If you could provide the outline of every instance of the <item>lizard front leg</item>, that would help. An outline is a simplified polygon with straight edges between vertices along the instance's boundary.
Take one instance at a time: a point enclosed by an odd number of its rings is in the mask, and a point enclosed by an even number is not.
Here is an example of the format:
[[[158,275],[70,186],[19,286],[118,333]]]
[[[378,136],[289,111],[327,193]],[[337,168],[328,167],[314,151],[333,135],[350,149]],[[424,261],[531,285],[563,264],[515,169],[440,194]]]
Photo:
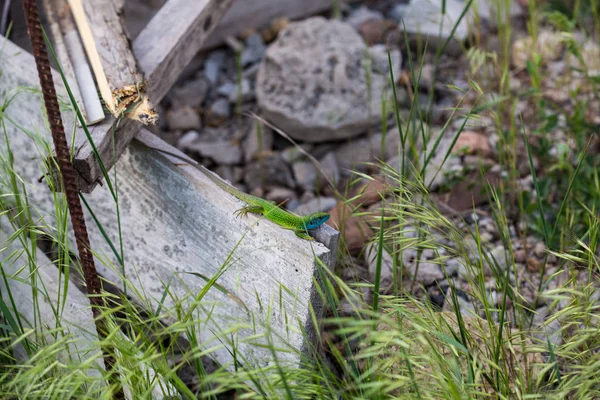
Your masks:
[[[234,212],[234,214],[238,217],[245,217],[248,213],[259,214],[263,214],[265,209],[261,206],[254,205],[250,205],[245,207],[244,207]]]
[[[314,240],[314,238],[313,238],[307,234],[305,230],[295,230],[294,233],[300,238],[307,240]]]

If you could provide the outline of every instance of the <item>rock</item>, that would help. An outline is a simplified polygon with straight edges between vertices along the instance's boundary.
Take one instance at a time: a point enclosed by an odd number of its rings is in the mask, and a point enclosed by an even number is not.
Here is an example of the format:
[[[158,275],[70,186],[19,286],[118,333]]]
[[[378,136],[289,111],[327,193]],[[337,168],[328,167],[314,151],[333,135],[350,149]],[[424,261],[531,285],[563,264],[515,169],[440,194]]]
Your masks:
[[[273,20],[269,28],[262,31],[261,35],[265,43],[269,43],[273,41],[277,36],[281,30],[288,26],[290,22],[287,17],[280,17]]]
[[[462,131],[459,136],[452,150],[453,153],[458,154],[478,154],[484,157],[489,157],[492,153],[492,149],[485,135],[481,133],[473,131]]]
[[[360,6],[360,7],[356,9],[347,17],[346,22],[358,31],[360,26],[369,21],[379,21],[384,19],[383,14],[377,11],[368,8],[364,6]]]
[[[378,220],[372,216],[353,216],[354,212],[365,211],[361,209],[355,211],[353,207],[340,200],[330,213],[331,217],[326,223],[339,231],[344,238],[344,242],[349,253],[355,255],[359,253],[363,249],[365,244],[374,235],[374,231],[370,227],[368,223],[369,222],[377,226]]]
[[[281,152],[281,156],[284,160],[290,164],[302,159],[306,156],[295,146],[290,146],[285,149]],[[306,143],[299,145],[302,149],[310,154],[313,148],[313,145]]]
[[[265,117],[280,127],[294,139],[313,142],[319,142],[349,138],[366,131],[369,127],[380,123],[381,100],[384,92],[390,94],[387,52],[384,46],[368,49],[360,37],[349,24],[333,20],[329,21],[321,17],[315,17],[296,23],[290,24],[268,48],[259,68],[256,91],[258,103]],[[366,56],[371,57],[371,95],[368,97],[366,76],[363,65]],[[391,54],[394,67],[400,69],[400,53],[393,50]],[[376,110],[369,115],[367,104],[370,98],[370,110]]]
[[[469,276],[469,272],[465,261],[457,258],[446,259],[444,266],[445,271],[448,276],[454,276],[458,275],[464,278]]]
[[[409,5],[410,4],[395,4],[391,9],[389,13],[389,17],[397,22],[401,22],[404,17],[404,16]]]
[[[177,143],[177,147],[183,151],[199,153],[203,157],[208,158],[219,164],[232,165],[241,163],[242,157],[241,147],[230,140],[216,140],[208,138],[197,131],[191,130],[182,135]],[[239,181],[239,175],[232,181]],[[235,171],[231,167],[230,171]]]
[[[497,26],[498,17],[497,17],[500,12],[502,19],[506,13],[504,6],[499,4],[505,4],[505,2],[500,3],[492,0],[478,0],[478,5],[479,14],[481,18],[485,19],[489,27],[496,29],[498,25]],[[519,5],[517,0],[510,0],[510,19],[519,17],[523,15],[523,8]]]
[[[218,98],[215,102],[211,104],[211,105],[207,111],[206,117],[206,121],[207,125],[212,126],[217,126],[223,123],[231,117],[231,112],[230,105],[227,99],[222,98]]]
[[[338,164],[343,170],[344,175],[348,174],[350,170],[355,169],[363,171],[366,169],[365,163],[373,161],[373,152],[369,140],[365,138],[366,139],[358,139],[352,140],[338,147],[335,151],[335,156]]]
[[[387,250],[383,249],[382,252],[382,260],[380,274],[380,287],[384,292],[393,286],[393,259]],[[378,243],[371,243],[367,245],[364,253],[365,257],[365,261],[368,266],[369,276],[369,282],[375,282],[376,271],[377,267],[377,263]],[[400,282],[399,270],[397,277]]]
[[[483,260],[484,272],[486,276],[494,275],[493,271],[497,270],[500,272],[504,272],[508,264],[506,251],[503,245],[500,244],[492,249],[488,254],[490,261],[489,263],[485,257]],[[477,255],[473,255],[477,258],[480,257]]]
[[[371,141],[371,147],[374,153],[373,156],[373,160],[380,160],[385,161],[393,158],[394,157],[398,156],[398,150],[400,142],[400,137],[398,128],[394,127],[386,133],[385,141],[382,145],[382,139],[383,135],[382,133],[378,133],[372,136]]]
[[[237,180],[234,171],[234,168],[230,165],[218,165],[214,170],[214,172],[222,178],[229,182],[229,183],[234,184],[239,181]]]
[[[390,191],[391,187],[387,184],[380,178],[377,178],[381,180],[369,180],[363,185],[353,192],[353,197],[356,197],[354,201],[353,200],[353,205],[359,205],[364,207],[373,205],[381,201]],[[405,238],[407,235],[405,232]]]
[[[413,249],[405,249],[403,253],[403,265],[414,278],[425,286],[429,286],[436,282],[442,281],[445,277],[440,265],[429,261],[426,261],[421,254],[421,261],[417,263],[417,252]]]
[[[281,187],[274,187],[269,191],[265,197],[265,199],[276,202],[278,204],[283,204],[287,207],[292,199],[296,199],[296,193],[292,190],[287,188]]]
[[[539,32],[535,46],[535,51],[541,58],[542,65],[546,65],[561,58],[565,47],[565,43],[561,33],[548,30],[543,30]],[[517,69],[525,69],[532,53],[533,41],[532,37],[528,36],[517,39],[513,42],[511,50],[512,62]]]
[[[567,58],[567,59],[571,68],[580,70],[586,72],[590,78],[597,78],[600,74],[600,45],[592,40],[586,40],[581,46],[580,54],[581,60],[577,57],[569,52]]]
[[[215,50],[210,53],[206,59],[204,65],[204,75],[208,80],[213,85],[217,83],[224,66],[226,58],[226,53],[222,50]]]
[[[371,20],[361,24],[358,30],[366,43],[371,46],[380,43],[387,43],[391,34],[398,32],[398,26],[396,22],[389,20]]]
[[[272,149],[274,138],[272,129],[260,123],[260,130],[257,123],[253,123],[244,141],[244,150],[245,160],[247,163],[255,159],[257,155],[261,153],[265,154],[270,152]]]
[[[525,249],[519,249],[515,251],[514,252],[514,258],[515,262],[520,263],[525,263],[527,259],[527,253]]]
[[[230,82],[226,82],[217,89],[217,93],[222,96],[227,97],[231,103],[237,103],[240,90],[238,83]],[[241,83],[241,89],[242,103],[253,99],[254,93],[252,92],[250,83],[248,79],[242,78]]]
[[[439,143],[425,170],[424,184],[434,191],[439,188],[448,184],[453,178],[458,177],[464,172],[459,158],[451,154],[444,162],[444,159],[449,151],[453,141],[452,132],[446,131]],[[419,153],[419,169],[422,168],[432,149],[433,145],[437,140],[440,133],[436,132],[431,133],[431,136],[427,150],[427,154],[422,153],[423,146],[420,128],[414,131],[411,127],[409,131],[403,134],[415,135],[415,145],[416,149]],[[394,169],[399,169],[400,157],[396,156],[386,162]],[[407,170],[411,171],[410,165]],[[410,144],[411,140],[409,137],[408,141]]]
[[[266,47],[260,34],[255,33],[247,37],[245,41],[245,47],[242,52],[240,61],[243,67],[245,67],[249,65],[257,62],[261,60],[266,50]]]
[[[339,168],[334,152],[328,152],[320,161],[321,171],[325,176],[328,179],[335,185],[340,181],[340,172]]]
[[[313,163],[309,161],[300,161],[293,164],[292,167],[297,184],[304,189],[308,191],[314,191],[315,189],[317,178],[317,170]]]
[[[548,306],[544,306],[535,310],[535,314],[533,320],[533,327],[538,328],[541,332],[534,335],[540,342],[547,343],[548,340],[554,347],[560,346],[562,343],[561,322],[559,318],[553,318],[549,323],[550,315],[550,311]]]
[[[435,69],[435,65],[428,63],[422,66],[420,73],[419,87],[426,90],[430,90],[434,87]],[[419,72],[415,70],[415,74],[418,76]],[[428,107],[424,107],[422,109],[424,110]]]
[[[542,242],[537,242],[534,247],[534,255],[539,258],[543,258],[545,256],[546,252],[546,247],[544,243]]]
[[[199,141],[194,149],[204,157],[211,159],[218,164],[223,164],[230,165],[239,164],[242,160],[242,151],[239,145],[230,140],[222,140],[218,141]]]
[[[274,155],[264,158],[260,161],[255,161],[247,165],[244,180],[251,190],[264,184],[269,187],[276,186],[281,186],[293,188],[295,187],[295,182],[294,180],[288,164],[278,155]]]
[[[336,203],[335,198],[329,197],[318,197],[312,199],[296,208],[293,211],[299,215],[307,215],[318,212],[328,212],[335,207]]]
[[[193,130],[188,131],[179,138],[176,145],[177,148],[185,152],[189,152],[196,151],[196,147],[201,138],[200,132]]]
[[[472,318],[476,318],[477,314],[474,307],[472,303],[463,297],[461,290],[457,290],[457,294],[456,296],[460,311],[463,317]],[[455,316],[455,305],[452,296],[452,289],[453,288],[449,287],[446,293],[446,297],[444,302],[443,311],[453,313]]]
[[[208,81],[205,78],[201,77],[192,81],[188,81],[182,86],[176,87],[170,92],[169,97],[173,108],[178,108],[184,106],[190,106],[198,109],[203,103],[210,88]]]
[[[192,107],[188,106],[178,107],[169,109],[166,114],[167,122],[170,130],[193,130],[191,129],[200,130],[201,128],[201,122],[200,117],[196,111]]]
[[[404,25],[400,24],[400,30],[403,31],[405,26],[406,32],[412,41],[418,40],[425,41],[427,37],[429,42],[428,49],[435,48],[444,44],[447,39],[452,33],[453,29],[460,17],[466,4],[457,0],[445,0],[445,16],[442,12],[442,1],[420,0],[412,0],[402,12],[402,20]],[[459,23],[454,34],[454,38],[462,42],[467,38],[469,31],[467,18],[465,17]],[[461,47],[457,45],[451,46],[449,45],[447,50],[456,51],[460,51]]]

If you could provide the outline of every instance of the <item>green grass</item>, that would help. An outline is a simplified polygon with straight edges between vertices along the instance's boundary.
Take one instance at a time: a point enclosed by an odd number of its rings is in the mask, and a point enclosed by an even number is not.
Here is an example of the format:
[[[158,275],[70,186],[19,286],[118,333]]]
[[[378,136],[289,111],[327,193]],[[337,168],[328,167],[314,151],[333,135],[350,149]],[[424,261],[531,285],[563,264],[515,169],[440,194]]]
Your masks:
[[[479,34],[467,53],[472,70],[464,72],[470,83],[441,129],[432,129],[425,123],[434,103],[434,92],[418,93],[424,58],[420,51],[410,51],[406,60],[414,94],[408,114],[401,113],[395,88],[382,111],[382,130],[389,136],[388,109],[400,128],[399,169],[380,163],[369,166],[388,181],[390,192],[376,208],[354,212],[371,230],[375,282],[344,281],[341,276],[351,254],[341,242],[337,272],[320,265],[314,280],[327,312],[322,322],[313,314],[318,342],[308,346],[309,357],[300,368],[283,360],[286,353],[297,353],[266,321],[261,333],[249,340],[236,333],[255,329],[259,315],[213,332],[217,340],[209,344],[199,342],[212,317],[213,305],[206,299],[210,290],[233,296],[217,280],[237,259],[237,243],[214,276],[180,274],[163,283],[163,293],[149,293],[138,286],[135,265],[128,265],[120,227],[115,244],[97,218],[86,222],[98,225],[117,265],[101,253],[96,256],[118,279],[104,295],[110,305],[104,312],[112,332],[104,341],[117,350],[117,369],[124,387],[138,398],[148,398],[151,392],[194,398],[215,398],[234,393],[241,398],[348,399],[404,398],[408,399],[517,398],[600,398],[597,374],[599,364],[598,301],[600,180],[598,176],[597,126],[589,121],[590,107],[599,99],[598,80],[581,65],[583,47],[572,34],[583,31],[590,39],[600,34],[599,1],[539,5],[531,0],[528,30],[534,41],[547,27],[559,31],[573,61],[567,75],[580,78],[582,87],[569,90],[565,104],[558,104],[543,93],[550,74],[540,52],[531,45],[523,73],[530,84],[514,88],[510,60],[512,28],[507,14],[511,1],[496,0],[499,46],[497,53],[482,46]],[[34,194],[38,189],[24,179],[11,134],[26,135],[36,153],[29,156],[45,170],[43,161],[51,152],[45,125],[31,132],[11,120],[11,108],[40,94],[30,88],[0,88],[0,337],[0,397],[9,398],[110,398],[105,371],[100,366],[100,344],[91,326],[78,326],[69,321],[69,295],[77,291],[74,281],[81,273],[69,235],[68,213],[62,195],[53,194],[54,210],[42,212]],[[454,143],[471,122],[486,117],[498,133],[498,163],[503,173],[499,185],[486,187],[488,211],[504,251],[491,251],[478,222],[469,224],[443,215],[431,197],[431,176],[442,173],[431,163],[444,137]],[[426,260],[442,266],[449,289],[444,313],[418,293],[419,283],[413,277]],[[519,279],[512,229],[524,244],[533,235],[547,248],[537,272]],[[117,174],[104,171],[116,215],[120,215]],[[231,355],[232,364],[211,368],[203,361],[223,349]],[[193,280],[204,288],[181,297],[173,286]],[[254,364],[251,349],[268,352],[273,362],[267,366]],[[522,189],[519,176],[524,164],[532,175],[532,192]],[[448,260],[457,260],[467,288],[459,288]],[[434,52],[435,77],[447,42],[440,48],[428,51],[429,43],[421,43],[424,52]],[[45,278],[49,266],[59,278],[57,288],[48,287]],[[535,300],[549,311],[543,316],[524,293],[535,290]],[[336,196],[353,205],[351,184]],[[186,387],[183,377],[191,372],[198,377],[194,387]],[[412,274],[402,260],[415,254],[415,269]],[[525,101],[532,113],[516,113],[520,101]],[[427,96],[427,110],[420,110],[418,96]],[[260,304],[267,317],[277,304]],[[391,268],[392,285],[383,281],[386,268]],[[352,184],[373,178],[359,172]],[[558,133],[569,146],[556,146]],[[468,298],[474,309],[465,309],[463,296]],[[288,315],[290,328],[297,325],[293,315]],[[454,157],[448,150],[442,159]]]

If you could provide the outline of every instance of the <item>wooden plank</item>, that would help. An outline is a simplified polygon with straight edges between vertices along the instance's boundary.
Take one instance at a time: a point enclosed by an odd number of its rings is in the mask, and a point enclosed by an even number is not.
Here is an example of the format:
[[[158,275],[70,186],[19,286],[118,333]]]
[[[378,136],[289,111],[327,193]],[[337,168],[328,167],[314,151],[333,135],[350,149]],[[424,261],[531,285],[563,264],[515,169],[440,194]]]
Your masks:
[[[228,10],[232,2],[231,0],[221,1],[198,0],[192,2],[184,0],[168,0],[137,37],[133,44],[133,51],[146,74],[146,77],[150,83],[150,95],[153,100],[162,99],[173,85],[182,71],[198,52],[202,44],[210,35],[221,18]]]
[[[73,66],[71,62],[65,41],[64,34],[59,22],[61,11],[56,3],[60,0],[43,0],[42,4],[46,12],[46,17],[49,26],[53,45],[53,49],[58,59],[64,74],[68,81],[74,97],[82,113],[85,120],[88,121],[86,109],[79,88],[79,86],[75,78],[75,74]]]
[[[228,260],[234,260],[217,282],[233,296],[228,296],[213,288],[203,298],[201,307],[195,310],[195,319],[206,321],[197,338],[204,348],[217,347],[212,356],[221,363],[230,363],[231,355],[225,345],[233,335],[239,343],[238,351],[252,362],[266,365],[274,361],[270,351],[259,345],[266,342],[264,335],[271,331],[274,343],[289,351],[278,351],[279,361],[297,364],[315,342],[310,307],[314,308],[317,318],[322,314],[322,303],[312,280],[320,281],[320,273],[315,256],[331,268],[335,259],[335,248],[329,249],[321,243],[302,240],[272,223],[253,216],[243,219],[235,218],[233,213],[242,203],[225,193],[196,169],[175,164],[135,140],[118,161],[115,170],[118,189],[126,275],[131,278],[132,289],[127,293],[140,303],[156,309],[169,282],[169,293],[162,305],[167,321],[173,321],[177,315],[170,313],[177,299],[186,299],[183,310],[189,310],[195,296],[207,283],[197,276],[183,273],[190,272],[207,277],[213,277]],[[8,132],[16,159],[15,168],[30,186],[31,202],[49,226],[53,226],[53,197],[44,184],[36,183],[41,172],[34,158],[37,153],[35,143],[12,125],[8,125]],[[105,184],[86,198],[110,238],[116,243],[119,235],[114,202]],[[121,280],[120,267],[110,247],[88,215],[90,239],[97,256],[99,272],[117,285]],[[7,108],[6,115],[26,129],[43,126],[40,98],[27,92]],[[37,86],[37,75],[29,54],[17,55],[24,64],[11,70],[5,69],[0,77],[0,87]],[[334,247],[337,242],[337,232],[325,225],[316,235]],[[164,147],[173,152],[178,152],[144,130],[139,137],[152,147]],[[300,332],[305,328],[309,335],[306,339]],[[224,343],[218,341],[215,335],[225,339]]]
[[[35,342],[49,345],[56,342],[55,335],[65,341],[63,347],[56,355],[58,360],[67,365],[78,364],[89,359],[95,359],[84,372],[93,378],[100,378],[103,367],[102,355],[97,344],[98,340],[88,299],[72,284],[68,285],[68,291],[64,293],[64,279],[60,279],[58,269],[39,249],[32,248],[29,239],[22,238],[28,249],[24,248],[17,238],[9,239],[15,234],[5,216],[0,219],[0,263],[7,278],[8,287],[0,278],[0,292],[14,318],[18,313],[26,328],[37,332],[29,337]],[[19,345],[15,354],[22,362],[28,359],[24,348]],[[29,265],[27,251],[35,252],[33,266]],[[8,296],[9,289],[14,301],[14,307]],[[37,291],[33,291],[31,282],[36,282]],[[104,381],[98,379],[97,385],[105,386]],[[58,322],[55,315],[60,315]],[[37,304],[38,314],[34,305]],[[61,332],[56,332],[59,327]]]
[[[334,0],[235,0],[232,6],[218,26],[202,47],[204,50],[212,48],[223,43],[227,37],[237,35],[243,31],[250,28],[258,28],[266,26],[278,17],[286,17],[290,19],[296,19],[319,13],[332,8]]]
[[[204,39],[214,28],[224,14],[232,0],[206,0],[190,2],[186,0],[169,0],[150,22],[149,28],[140,33],[133,43],[134,54],[139,61],[139,68],[148,79],[148,91],[153,102],[158,103],[166,93],[168,86],[163,82],[170,82],[175,79],[200,48]],[[93,141],[107,170],[111,168],[142,125],[128,119],[118,122],[114,119],[108,119],[94,127],[91,131]],[[75,166],[79,176],[79,187],[85,193],[90,193],[102,179],[101,169],[93,154],[92,148],[82,129],[77,127],[75,137]],[[166,26],[162,20],[172,21],[171,26]],[[209,18],[212,22],[208,23]]]
[[[123,3],[115,0],[96,0],[92,1],[74,0],[68,0],[74,18],[93,70],[95,75],[97,85],[105,104],[117,118],[124,116],[141,122],[145,124],[157,124],[158,116],[154,107],[149,101],[146,92],[146,87],[142,75],[138,70],[137,63],[130,47],[128,38],[121,19]]]
[[[69,83],[71,89],[87,124],[92,125],[105,119],[104,111],[94,81],[94,77],[86,57],[84,48],[74,21],[67,3],[63,0],[44,0],[44,7],[53,32],[53,44],[59,61],[66,76],[73,80],[73,84]]]
[[[56,266],[40,249],[32,247],[28,233],[21,233],[22,243],[18,238],[4,215],[0,220],[0,264],[7,279],[7,286],[4,279],[0,279],[0,293],[14,318],[18,316],[24,324],[24,329],[36,331],[28,336],[34,343],[46,346],[53,346],[59,339],[62,343],[55,354],[57,360],[63,364],[77,369],[84,368],[83,372],[90,377],[95,379],[93,385],[98,387],[89,390],[101,392],[107,383],[102,379],[104,366],[88,298],[72,282],[66,285]],[[177,390],[159,376],[152,391],[154,400],[165,398],[165,394],[177,395]],[[23,345],[15,346],[15,356],[19,361],[26,362],[29,358]],[[127,399],[135,399],[127,385],[124,389]],[[151,368],[144,366],[150,377],[155,377],[157,373]],[[28,257],[28,252],[34,253],[34,260],[31,266]],[[34,281],[37,289],[31,289]],[[10,289],[13,303],[8,295]],[[130,341],[125,336],[120,339]]]

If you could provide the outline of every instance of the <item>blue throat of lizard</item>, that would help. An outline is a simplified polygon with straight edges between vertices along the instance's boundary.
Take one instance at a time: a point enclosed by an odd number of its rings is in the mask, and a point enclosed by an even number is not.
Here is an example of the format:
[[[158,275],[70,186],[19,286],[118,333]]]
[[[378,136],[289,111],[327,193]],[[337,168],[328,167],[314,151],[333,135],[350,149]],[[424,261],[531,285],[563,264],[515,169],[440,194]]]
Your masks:
[[[330,217],[329,213],[319,212],[307,216],[306,215],[304,224],[306,229],[309,230],[315,229],[327,221]]]

